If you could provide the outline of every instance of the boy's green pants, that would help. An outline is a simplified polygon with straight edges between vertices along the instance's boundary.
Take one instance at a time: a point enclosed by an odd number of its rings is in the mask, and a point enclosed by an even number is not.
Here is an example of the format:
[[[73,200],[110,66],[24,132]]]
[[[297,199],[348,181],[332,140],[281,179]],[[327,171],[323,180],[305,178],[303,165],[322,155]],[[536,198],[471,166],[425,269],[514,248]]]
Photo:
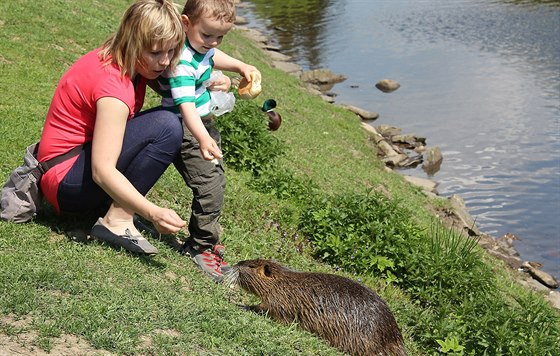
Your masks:
[[[220,241],[221,228],[219,220],[224,202],[224,197],[226,182],[224,172],[223,162],[221,158],[218,165],[204,159],[201,154],[198,141],[192,135],[183,123],[184,134],[181,150],[173,162],[176,168],[192,191],[193,195],[191,216],[188,226],[190,236],[187,243],[200,252],[211,248]],[[221,150],[221,136],[214,123],[213,119],[204,119],[203,123],[210,135],[216,142]]]

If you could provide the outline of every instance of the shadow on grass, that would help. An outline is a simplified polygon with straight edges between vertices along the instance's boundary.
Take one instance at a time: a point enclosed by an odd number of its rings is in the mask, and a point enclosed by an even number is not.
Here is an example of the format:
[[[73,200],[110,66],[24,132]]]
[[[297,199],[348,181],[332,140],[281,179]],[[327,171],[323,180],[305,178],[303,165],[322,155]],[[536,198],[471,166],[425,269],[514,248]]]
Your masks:
[[[43,202],[41,209],[35,218],[35,222],[48,228],[52,231],[58,234],[63,235],[71,242],[83,244],[87,244],[98,243],[118,251],[122,251],[133,257],[139,258],[142,263],[148,264],[154,267],[165,267],[162,263],[155,260],[151,256],[131,252],[119,246],[115,246],[105,242],[96,239],[90,235],[91,229],[99,217],[105,215],[106,209],[98,209],[89,212],[71,213],[64,212],[59,215],[55,212],[54,208],[47,203]],[[152,237],[164,243],[176,251],[180,253],[182,244],[175,236],[159,234],[153,227],[152,224],[141,218],[135,218],[135,224],[139,231]]]

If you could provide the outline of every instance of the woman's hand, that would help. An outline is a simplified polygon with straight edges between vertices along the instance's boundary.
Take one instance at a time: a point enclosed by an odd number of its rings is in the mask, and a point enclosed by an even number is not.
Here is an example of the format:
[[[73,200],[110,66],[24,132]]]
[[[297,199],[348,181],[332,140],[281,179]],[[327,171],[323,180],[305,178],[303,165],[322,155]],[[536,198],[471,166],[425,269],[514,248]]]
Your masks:
[[[171,234],[176,233],[180,230],[186,226],[186,221],[180,218],[180,217],[175,211],[171,209],[158,207],[151,217],[151,221],[158,232],[164,234]]]

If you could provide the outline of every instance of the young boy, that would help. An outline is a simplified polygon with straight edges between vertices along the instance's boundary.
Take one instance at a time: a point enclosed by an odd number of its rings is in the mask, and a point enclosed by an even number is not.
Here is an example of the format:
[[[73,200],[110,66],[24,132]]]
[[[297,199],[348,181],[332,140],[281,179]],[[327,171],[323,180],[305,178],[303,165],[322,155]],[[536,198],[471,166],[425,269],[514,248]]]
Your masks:
[[[224,248],[220,243],[221,228],[219,222],[221,211],[224,201],[225,181],[220,134],[214,124],[214,116],[210,111],[210,90],[228,91],[232,82],[225,75],[207,88],[203,86],[203,82],[209,79],[213,68],[238,73],[249,80],[251,72],[258,71],[255,67],[233,58],[216,48],[233,25],[235,18],[235,6],[233,0],[187,0],[181,18],[186,36],[186,40],[179,64],[173,72],[167,71],[158,79],[162,96],[162,105],[182,116],[184,135],[180,154],[173,163],[193,193],[192,212],[188,227],[190,236],[183,246],[183,252],[189,255],[201,270],[217,282],[221,281],[224,273],[229,267],[223,259]]]

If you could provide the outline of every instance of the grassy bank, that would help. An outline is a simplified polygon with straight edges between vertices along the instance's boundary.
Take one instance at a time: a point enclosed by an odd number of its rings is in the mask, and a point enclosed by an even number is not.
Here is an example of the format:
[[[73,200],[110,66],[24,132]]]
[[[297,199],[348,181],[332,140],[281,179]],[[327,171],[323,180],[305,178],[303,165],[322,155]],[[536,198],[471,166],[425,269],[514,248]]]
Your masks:
[[[255,101],[239,101],[234,112],[218,119],[223,131],[228,183],[225,209],[222,222],[228,262],[252,258],[272,258],[299,270],[336,272],[361,281],[376,290],[390,305],[402,330],[410,355],[444,353],[554,355],[560,342],[560,318],[540,297],[512,283],[498,262],[488,257],[474,242],[455,235],[436,223],[431,206],[445,202],[430,200],[418,189],[404,182],[400,175],[385,171],[356,116],[307,93],[297,79],[270,67],[268,58],[238,31],[227,35],[222,49],[259,67],[263,74],[263,94]],[[285,326],[238,308],[237,304],[256,303],[252,296],[209,282],[177,249],[181,238],[166,236],[152,241],[161,252],[153,258],[138,257],[91,240],[72,232],[91,228],[97,217],[56,217],[47,205],[35,221],[21,226],[0,221],[0,348],[18,352],[74,350],[76,354],[108,352],[118,354],[330,355],[338,354],[323,341],[293,325]],[[20,163],[26,145],[38,140],[52,94],[61,75],[78,57],[101,43],[115,28],[129,1],[48,0],[43,2],[15,0],[0,3],[0,149],[3,153],[0,169],[2,180]],[[190,194],[178,174],[171,168],[148,195],[155,201],[175,209],[185,218],[189,217]],[[275,98],[284,122],[274,134],[266,131],[266,117],[258,108],[265,98]],[[150,94],[145,107],[158,104],[157,96]]]

